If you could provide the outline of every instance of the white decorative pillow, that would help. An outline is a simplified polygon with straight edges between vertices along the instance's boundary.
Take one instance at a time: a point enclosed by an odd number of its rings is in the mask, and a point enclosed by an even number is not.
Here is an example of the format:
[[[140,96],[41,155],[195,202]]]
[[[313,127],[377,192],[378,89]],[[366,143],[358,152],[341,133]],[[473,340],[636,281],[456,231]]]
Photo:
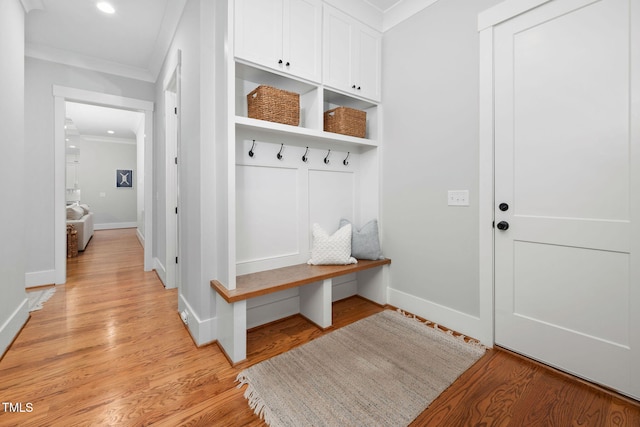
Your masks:
[[[77,220],[81,219],[84,215],[84,210],[78,206],[74,205],[70,205],[72,206],[67,206],[66,211],[67,220]]]
[[[83,210],[85,215],[90,213],[90,209],[88,205],[86,204],[81,204],[79,205]]]
[[[342,227],[331,236],[317,224],[314,223],[312,227],[313,239],[311,258],[307,263],[313,265],[335,265],[356,264],[357,260],[351,256],[351,245],[352,229],[351,224]]]

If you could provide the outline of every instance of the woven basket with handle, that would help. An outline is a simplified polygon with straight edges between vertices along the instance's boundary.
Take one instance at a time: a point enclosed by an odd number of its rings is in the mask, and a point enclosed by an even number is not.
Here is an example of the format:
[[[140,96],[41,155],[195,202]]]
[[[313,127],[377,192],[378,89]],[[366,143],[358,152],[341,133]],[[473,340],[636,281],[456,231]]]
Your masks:
[[[299,94],[279,89],[269,86],[261,85],[247,95],[248,113],[248,117],[263,120],[297,126],[299,125],[300,115]]]
[[[366,133],[366,112],[347,107],[337,107],[324,113],[324,130],[330,132],[362,138],[364,138]]]

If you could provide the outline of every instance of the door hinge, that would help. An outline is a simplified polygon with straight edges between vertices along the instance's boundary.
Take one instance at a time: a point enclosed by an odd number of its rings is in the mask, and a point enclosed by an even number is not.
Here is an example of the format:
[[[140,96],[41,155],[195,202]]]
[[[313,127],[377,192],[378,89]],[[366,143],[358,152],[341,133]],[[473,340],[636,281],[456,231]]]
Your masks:
[[[175,107],[174,110],[174,114],[177,115],[178,113],[177,107]]]
[[[175,258],[175,262],[177,265],[178,261],[178,257]]]
[[[175,207],[175,213],[178,214],[178,207]]]
[[[174,159],[174,162],[177,166],[178,162],[178,158],[176,156]]]
[[[492,224],[492,228],[495,228],[495,221],[493,221]]]

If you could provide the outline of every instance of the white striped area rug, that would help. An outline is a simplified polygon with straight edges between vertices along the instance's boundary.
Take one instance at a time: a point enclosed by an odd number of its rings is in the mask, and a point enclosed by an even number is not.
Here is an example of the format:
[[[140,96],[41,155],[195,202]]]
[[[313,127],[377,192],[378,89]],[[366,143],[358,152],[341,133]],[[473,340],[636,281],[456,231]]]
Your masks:
[[[308,343],[242,371],[237,378],[240,387],[247,385],[244,395],[252,409],[270,426],[406,426],[428,407],[431,402],[484,354],[485,349],[480,343],[466,343],[464,339],[430,327],[399,312],[386,310],[323,336]]]
[[[55,292],[56,288],[54,287],[49,288],[27,292],[29,309],[30,312],[42,309],[43,308],[43,304],[51,298]]]

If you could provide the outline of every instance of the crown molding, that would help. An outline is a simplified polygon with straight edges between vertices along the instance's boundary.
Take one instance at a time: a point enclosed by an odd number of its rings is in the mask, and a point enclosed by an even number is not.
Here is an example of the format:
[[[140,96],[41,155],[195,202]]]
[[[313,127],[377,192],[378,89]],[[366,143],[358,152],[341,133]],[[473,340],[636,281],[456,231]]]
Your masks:
[[[114,143],[132,145],[136,145],[137,143],[136,139],[130,138],[122,138],[105,136],[97,135],[80,135],[83,140],[89,142],[99,142]]]
[[[77,54],[66,50],[28,43],[25,47],[25,56],[71,66],[90,70],[148,82],[155,83],[155,77],[149,70],[125,65],[93,57]]]
[[[25,13],[29,13],[33,10],[44,10],[45,8],[43,2],[43,0],[20,0],[23,7],[25,11]]]
[[[386,11],[383,16],[382,32],[386,32],[417,13],[439,1],[437,0],[403,0]]]
[[[187,0],[169,0],[167,4],[155,45],[148,64],[149,72],[153,77],[155,82],[160,72],[174,37],[185,8]]]

